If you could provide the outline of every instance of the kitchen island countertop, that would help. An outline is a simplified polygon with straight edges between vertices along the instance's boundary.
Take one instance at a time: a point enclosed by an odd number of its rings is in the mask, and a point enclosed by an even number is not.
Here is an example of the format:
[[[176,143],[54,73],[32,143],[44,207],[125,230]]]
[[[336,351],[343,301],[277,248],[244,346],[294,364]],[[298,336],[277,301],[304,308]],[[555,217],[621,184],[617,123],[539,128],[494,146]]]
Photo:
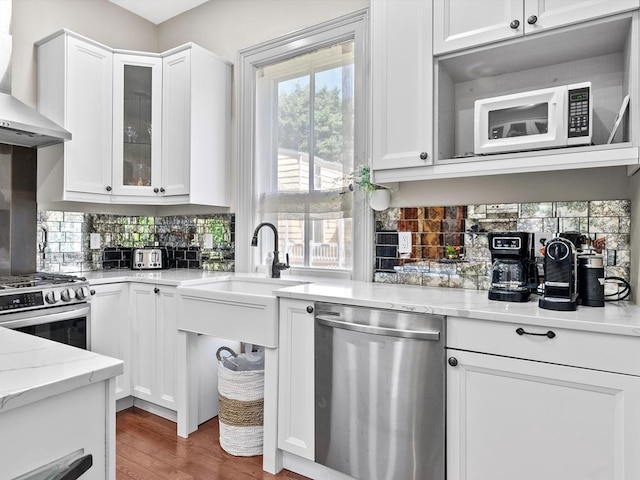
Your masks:
[[[123,362],[119,360],[35,336],[0,327],[0,401],[0,413],[95,383],[106,380],[123,373]]]

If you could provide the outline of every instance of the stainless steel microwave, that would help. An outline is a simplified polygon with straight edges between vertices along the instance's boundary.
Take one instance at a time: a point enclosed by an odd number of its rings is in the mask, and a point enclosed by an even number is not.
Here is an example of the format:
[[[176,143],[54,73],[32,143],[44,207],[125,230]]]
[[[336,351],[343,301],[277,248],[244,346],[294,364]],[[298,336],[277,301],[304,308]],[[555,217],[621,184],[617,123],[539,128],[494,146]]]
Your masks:
[[[593,107],[591,82],[579,83],[477,100],[474,109],[474,154],[487,154],[591,144],[593,129]]]

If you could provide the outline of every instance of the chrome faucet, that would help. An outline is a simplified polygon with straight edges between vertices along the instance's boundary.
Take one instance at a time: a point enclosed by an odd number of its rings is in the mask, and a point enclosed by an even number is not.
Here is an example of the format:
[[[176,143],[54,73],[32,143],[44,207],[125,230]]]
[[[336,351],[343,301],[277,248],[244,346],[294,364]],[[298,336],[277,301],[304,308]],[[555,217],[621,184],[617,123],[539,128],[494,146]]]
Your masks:
[[[265,226],[271,228],[274,233],[274,239],[275,245],[273,255],[273,259],[271,267],[271,278],[280,278],[280,271],[290,268],[289,261],[289,257],[286,253],[286,263],[281,263],[279,259],[278,244],[278,232],[276,227],[271,223],[266,222],[262,222],[255,228],[251,242],[251,246],[257,247],[258,241],[258,234],[261,228]]]

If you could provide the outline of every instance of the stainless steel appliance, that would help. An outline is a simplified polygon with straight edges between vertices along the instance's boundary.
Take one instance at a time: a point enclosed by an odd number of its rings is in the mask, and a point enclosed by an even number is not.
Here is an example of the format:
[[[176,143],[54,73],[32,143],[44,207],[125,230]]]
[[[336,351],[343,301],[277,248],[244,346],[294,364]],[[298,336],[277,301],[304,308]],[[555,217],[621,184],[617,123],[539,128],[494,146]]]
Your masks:
[[[1,1],[0,6],[0,143],[25,147],[42,147],[57,144],[71,139],[70,133],[52,121],[11,95],[11,76],[12,38],[11,33],[12,1]]]
[[[89,299],[92,293],[85,278],[67,275],[35,273],[28,275],[14,275],[0,277],[0,327],[8,328],[85,349],[90,349],[90,310]]]
[[[168,256],[166,248],[158,247],[145,247],[141,248],[134,248],[132,252],[131,269],[162,269],[168,267]]]
[[[545,246],[543,295],[539,300],[539,308],[563,311],[571,311],[576,310],[577,304],[576,250],[574,244],[568,239],[557,237],[550,240]]]
[[[488,234],[489,246],[492,259],[492,276],[491,285],[487,297],[492,300],[520,302],[529,301],[531,292],[537,288],[538,279],[533,242],[533,234],[528,232],[494,232]]]
[[[593,126],[591,81],[581,83],[523,92],[479,100],[475,101],[474,116],[474,153],[478,155],[537,149],[584,145],[590,145],[592,138]]]
[[[445,479],[445,316],[401,312],[315,302],[315,461],[358,479],[375,480],[388,479],[441,480]]]

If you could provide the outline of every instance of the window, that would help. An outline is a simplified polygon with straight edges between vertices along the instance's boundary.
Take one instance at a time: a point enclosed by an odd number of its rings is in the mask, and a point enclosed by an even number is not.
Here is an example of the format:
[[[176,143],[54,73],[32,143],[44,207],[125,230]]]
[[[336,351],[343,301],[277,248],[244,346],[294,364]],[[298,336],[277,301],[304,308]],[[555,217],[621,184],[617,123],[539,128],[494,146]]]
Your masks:
[[[366,263],[364,255],[372,257],[370,248],[358,249],[356,238],[367,238],[357,234],[372,222],[367,208],[359,215],[362,195],[349,189],[351,172],[366,161],[365,123],[366,99],[364,32],[366,12],[361,12],[240,52],[238,204],[236,226],[236,271],[253,271],[264,262],[269,251],[274,249],[273,236],[268,230],[261,238],[258,249],[248,249],[240,239],[247,238],[259,222],[272,222],[278,229],[280,259],[287,253],[292,268],[351,273],[354,268]]]
[[[321,268],[352,269],[352,195],[348,188],[349,175],[354,166],[354,136],[353,39],[256,69],[256,118],[273,119],[256,123],[255,169],[257,174],[258,211],[262,214],[260,220],[273,222],[279,230],[279,251],[288,253],[291,266]]]

